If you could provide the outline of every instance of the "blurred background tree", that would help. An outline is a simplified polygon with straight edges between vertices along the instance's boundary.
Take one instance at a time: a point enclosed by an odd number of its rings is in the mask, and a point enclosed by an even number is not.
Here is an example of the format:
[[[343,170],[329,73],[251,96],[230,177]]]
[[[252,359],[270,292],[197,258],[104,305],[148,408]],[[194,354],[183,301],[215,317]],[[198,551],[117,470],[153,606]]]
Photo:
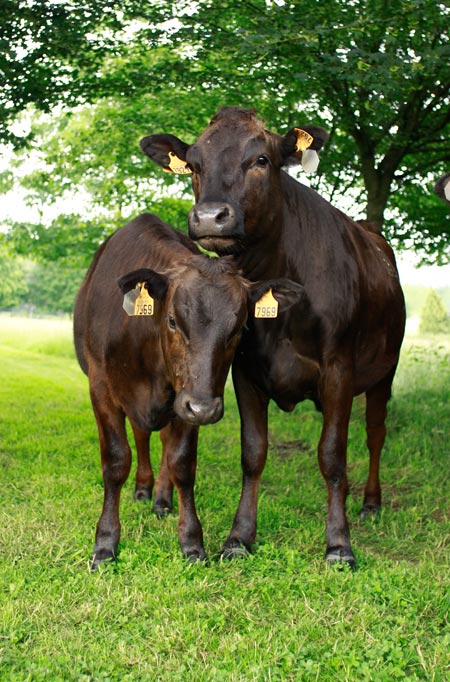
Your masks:
[[[450,318],[443,300],[434,289],[430,289],[425,300],[421,313],[420,324],[419,330],[421,333],[442,334],[446,334],[450,333]]]
[[[169,177],[141,154],[138,144],[142,135],[169,131],[192,143],[220,106],[235,104],[256,108],[270,129],[280,133],[306,122],[324,125],[331,133],[317,175],[302,179],[355,218],[367,218],[378,224],[397,249],[415,249],[424,261],[442,263],[449,260],[450,211],[432,192],[435,181],[450,165],[450,54],[448,5],[434,0],[354,0],[345,4],[334,0],[260,0],[188,1],[88,0],[80,6],[65,0],[0,0],[0,77],[0,135],[9,159],[0,176],[0,190],[8,202],[16,195],[35,210],[33,221],[23,219],[18,205],[2,223],[12,250],[42,262],[58,261],[65,267],[84,267],[103,238],[139,211],[150,210],[184,230],[192,196],[189,178]]]

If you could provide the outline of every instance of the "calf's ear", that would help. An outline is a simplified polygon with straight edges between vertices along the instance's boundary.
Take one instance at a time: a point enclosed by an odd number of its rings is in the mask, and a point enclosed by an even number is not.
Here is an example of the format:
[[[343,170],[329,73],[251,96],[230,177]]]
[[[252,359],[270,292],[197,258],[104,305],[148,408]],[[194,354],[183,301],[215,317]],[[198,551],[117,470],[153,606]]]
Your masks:
[[[250,284],[248,293],[250,314],[254,314],[258,317],[263,317],[267,315],[257,315],[257,306],[261,304],[266,307],[267,296],[273,296],[278,304],[277,309],[277,314],[285,311],[295,304],[301,301],[307,302],[306,293],[302,285],[285,278],[281,278]],[[268,315],[266,317],[277,316],[276,315]]]
[[[174,174],[190,174],[191,170],[186,163],[186,154],[189,146],[178,138],[170,134],[158,134],[145,137],[140,141],[140,146],[143,152],[148,156],[156,163],[162,167],[164,171]]]
[[[169,281],[167,277],[149,269],[142,268],[128,273],[119,278],[118,285],[121,291],[124,295],[136,287],[138,283],[143,283],[150,295],[157,299],[163,299],[168,289]]]
[[[304,126],[293,128],[281,139],[280,151],[283,165],[290,165],[301,164],[305,171],[314,173],[318,166],[319,161],[318,152],[321,149],[328,138],[328,134],[322,127],[311,125]]]

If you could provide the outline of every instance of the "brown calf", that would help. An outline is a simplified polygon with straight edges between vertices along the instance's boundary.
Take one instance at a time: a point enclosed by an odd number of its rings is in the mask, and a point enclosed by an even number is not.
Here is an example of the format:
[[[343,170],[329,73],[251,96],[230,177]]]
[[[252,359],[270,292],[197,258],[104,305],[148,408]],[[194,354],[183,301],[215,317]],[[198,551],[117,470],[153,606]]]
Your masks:
[[[284,280],[255,285],[246,282],[225,259],[210,259],[201,254],[191,241],[153,215],[144,214],[113,234],[99,249],[80,289],[74,309],[74,333],[77,356],[83,370],[88,376],[92,403],[98,427],[104,482],[103,510],[98,523],[92,561],[93,567],[116,556],[120,536],[119,503],[121,489],[130,472],[131,454],[125,430],[125,417],[129,419],[133,430],[138,456],[135,497],[139,499],[151,498],[154,479],[149,456],[149,439],[152,431],[160,430],[163,447],[163,466],[156,485],[154,507],[157,514],[171,508],[172,488],[175,483],[179,499],[178,537],[183,554],[191,560],[205,558],[201,525],[196,513],[194,498],[198,426],[217,422],[223,414],[223,395],[226,378],[247,317],[249,301],[258,300],[270,287],[279,298],[281,307],[290,305],[303,295],[303,288]],[[122,308],[124,294],[126,308],[131,316]]]

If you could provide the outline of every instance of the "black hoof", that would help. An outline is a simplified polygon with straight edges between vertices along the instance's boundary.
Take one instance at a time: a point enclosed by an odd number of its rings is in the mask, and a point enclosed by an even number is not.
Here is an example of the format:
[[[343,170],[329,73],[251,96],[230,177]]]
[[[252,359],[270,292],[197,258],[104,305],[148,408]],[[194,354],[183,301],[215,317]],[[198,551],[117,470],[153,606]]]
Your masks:
[[[172,513],[173,512],[173,508],[172,504],[165,501],[161,501],[159,502],[155,501],[153,508],[154,512],[158,518],[162,518]]]
[[[183,555],[189,564],[194,564],[199,563],[206,564],[208,563],[208,559],[205,552],[203,550],[201,551],[194,550],[189,552],[183,552]]]
[[[152,495],[152,490],[150,490],[146,488],[136,488],[135,492],[134,493],[134,500],[139,501],[147,501],[151,499]]]
[[[224,547],[220,556],[220,561],[230,561],[235,559],[244,558],[248,557],[251,553],[243,543],[235,543],[237,544],[223,546]]]
[[[379,505],[368,504],[364,504],[361,510],[360,515],[360,520],[364,521],[368,516],[375,516],[380,510],[381,506]]]
[[[95,549],[90,559],[90,568],[91,572],[95,572],[101,564],[107,564],[113,562],[116,558],[116,554],[108,550],[103,550],[95,551]]]
[[[348,565],[353,570],[355,570],[356,566],[355,558],[352,551],[350,547],[337,547],[329,549],[326,553],[325,559],[328,563],[335,564]]]

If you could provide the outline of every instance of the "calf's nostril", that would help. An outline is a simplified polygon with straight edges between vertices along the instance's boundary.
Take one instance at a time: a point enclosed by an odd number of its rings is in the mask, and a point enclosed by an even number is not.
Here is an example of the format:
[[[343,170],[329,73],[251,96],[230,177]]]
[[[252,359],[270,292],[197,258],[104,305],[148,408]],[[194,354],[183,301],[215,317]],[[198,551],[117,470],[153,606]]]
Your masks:
[[[201,414],[205,411],[203,406],[196,403],[193,403],[189,401],[186,404],[187,411],[191,413],[192,415],[197,416]]]

